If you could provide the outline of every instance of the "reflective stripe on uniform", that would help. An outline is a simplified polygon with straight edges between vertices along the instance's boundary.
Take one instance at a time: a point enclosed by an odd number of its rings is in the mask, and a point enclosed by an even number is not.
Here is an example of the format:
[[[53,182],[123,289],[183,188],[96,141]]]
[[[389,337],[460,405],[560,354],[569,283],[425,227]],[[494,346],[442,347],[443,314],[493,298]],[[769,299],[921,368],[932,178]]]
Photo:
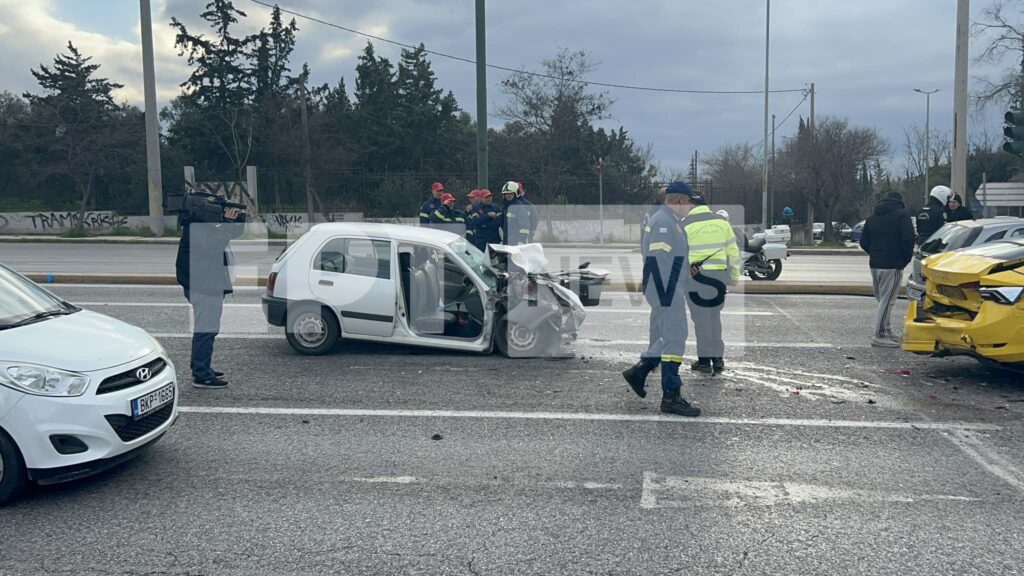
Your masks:
[[[663,354],[660,358],[661,362],[680,363],[680,364],[684,362],[684,357],[680,355],[681,356],[673,355],[667,355]]]
[[[671,252],[672,250],[671,245],[665,242],[653,242],[648,247],[648,251],[660,251]]]
[[[693,244],[689,245],[689,249],[691,254],[698,251],[707,250],[716,250],[725,248],[726,244],[721,242],[712,243],[702,244],[697,245]]]
[[[649,226],[645,226],[644,229],[645,232],[651,232],[651,227]]]
[[[521,234],[529,234],[529,229],[520,229],[517,231]]]
[[[419,217],[424,218],[429,218],[429,215],[426,213],[420,212],[419,215]]]
[[[435,211],[434,215],[435,215],[440,219],[445,222],[451,222],[451,219],[446,217],[438,211]]]

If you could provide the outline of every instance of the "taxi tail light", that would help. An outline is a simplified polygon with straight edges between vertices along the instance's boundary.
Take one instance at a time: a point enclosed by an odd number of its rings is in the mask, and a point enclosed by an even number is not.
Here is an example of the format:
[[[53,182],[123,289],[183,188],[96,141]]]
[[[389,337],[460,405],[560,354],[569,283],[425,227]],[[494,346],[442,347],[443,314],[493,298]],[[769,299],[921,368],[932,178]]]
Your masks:
[[[1013,305],[1020,301],[1022,293],[1024,293],[1024,287],[987,287],[980,289],[980,297],[984,300],[1006,305]]]
[[[276,281],[278,276],[278,272],[271,272],[267,280],[266,285],[266,291],[268,296],[273,296],[276,284]]]

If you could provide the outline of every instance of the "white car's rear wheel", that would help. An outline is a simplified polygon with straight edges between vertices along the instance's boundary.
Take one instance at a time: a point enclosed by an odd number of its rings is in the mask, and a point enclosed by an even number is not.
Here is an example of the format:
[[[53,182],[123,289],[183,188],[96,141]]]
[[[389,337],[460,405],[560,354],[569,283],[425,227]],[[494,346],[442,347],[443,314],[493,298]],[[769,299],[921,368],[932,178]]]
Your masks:
[[[320,355],[329,353],[335,348],[340,336],[340,328],[334,314],[322,307],[309,305],[298,307],[288,312],[286,329],[288,342],[297,352],[306,355]]]
[[[18,495],[24,487],[27,480],[25,467],[20,453],[14,443],[4,432],[0,430],[0,505],[4,504]]]

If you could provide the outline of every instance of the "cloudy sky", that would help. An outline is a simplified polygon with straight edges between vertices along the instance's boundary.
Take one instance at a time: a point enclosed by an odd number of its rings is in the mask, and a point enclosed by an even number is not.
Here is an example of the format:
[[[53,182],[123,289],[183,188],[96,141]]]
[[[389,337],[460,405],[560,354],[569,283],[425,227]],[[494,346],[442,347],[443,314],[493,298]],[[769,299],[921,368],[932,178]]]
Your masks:
[[[595,81],[679,89],[716,90],[763,90],[765,6],[763,0],[591,0],[505,0],[488,4],[488,62],[508,67],[533,68],[563,48],[587,50],[600,65],[590,78]],[[901,164],[904,127],[924,123],[925,98],[911,89],[941,89],[932,99],[932,125],[935,130],[951,130],[956,0],[776,0],[772,4],[772,89],[799,89],[816,82],[817,114],[845,116],[856,124],[877,127],[892,143],[895,164]],[[70,40],[102,66],[103,74],[125,85],[122,97],[141,105],[142,81],[138,2],[134,0],[0,0],[0,89],[18,93],[37,89],[28,69],[48,61]],[[667,169],[685,169],[694,150],[706,155],[725,143],[761,140],[763,105],[762,95],[692,95],[611,89],[616,101],[608,125],[624,125],[638,142],[652,144],[657,161]],[[425,43],[428,49],[473,58],[475,53],[473,0],[280,0],[281,7],[408,44]],[[351,89],[356,59],[367,39],[300,18],[294,69],[308,61],[316,83],[334,83],[344,75]],[[176,94],[188,71],[173,46],[171,15],[199,29],[198,16],[207,0],[152,0],[159,99],[164,103]],[[453,91],[464,108],[475,114],[475,70],[472,64],[433,57],[440,85]],[[241,31],[254,31],[267,23],[270,10],[249,0],[233,0],[250,17],[241,23]],[[772,95],[771,110],[782,120],[802,99],[800,93]],[[497,87],[506,72],[489,71],[489,108],[493,111],[503,100]],[[972,129],[998,130],[1001,111],[974,116]],[[780,137],[793,133],[799,115],[809,113],[805,102],[779,132]],[[377,52],[397,60],[399,47],[376,43]],[[971,13],[976,16],[993,0],[974,0]],[[972,61],[972,76],[989,72]]]

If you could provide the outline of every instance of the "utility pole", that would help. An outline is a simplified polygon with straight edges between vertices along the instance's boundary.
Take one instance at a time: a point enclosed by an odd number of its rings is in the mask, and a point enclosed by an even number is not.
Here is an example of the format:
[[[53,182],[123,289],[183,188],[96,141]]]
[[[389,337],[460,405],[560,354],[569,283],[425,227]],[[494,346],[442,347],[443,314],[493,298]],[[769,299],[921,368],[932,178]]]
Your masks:
[[[966,147],[968,88],[968,64],[969,42],[969,0],[958,0],[957,5],[956,45],[954,89],[954,129],[953,158],[951,174],[951,186],[954,193],[960,194],[962,198],[966,198],[966,165],[967,151]]]
[[[914,89],[914,91],[926,95],[926,126],[924,158],[923,166],[924,176],[924,184],[925,192],[924,196],[926,204],[930,193],[929,180],[929,168],[931,148],[930,147],[930,96],[940,90],[938,89],[929,91],[925,91],[918,89]]]
[[[315,223],[315,213],[314,208],[312,172],[311,167],[311,150],[309,138],[309,132],[307,102],[308,93],[305,84],[305,78],[299,88],[300,92],[301,121],[303,136],[303,155],[308,224],[311,228]]]
[[[810,107],[809,126],[812,137],[815,133],[815,98],[816,94],[815,83],[811,83],[809,91]]]
[[[140,0],[140,16],[142,43],[145,110],[148,189],[150,227],[155,236],[164,236],[163,200],[159,132],[159,122],[157,110],[154,56],[150,0]]]
[[[761,217],[762,230],[766,232],[768,228],[767,224],[768,220],[768,185],[769,117],[769,74],[770,10],[770,0],[766,0],[765,76],[764,103],[764,129],[762,189],[762,219]]]
[[[596,165],[596,169],[598,173],[599,181],[599,224],[600,228],[599,233],[600,234],[599,243],[603,244],[604,235],[603,230],[604,232],[603,203],[603,158],[598,158]]]
[[[773,224],[774,206],[774,184],[775,166],[776,152],[775,145],[776,123],[776,115],[772,113],[771,146],[771,157],[770,180],[769,211],[769,225]]]
[[[488,163],[487,104],[486,45],[485,20],[485,0],[476,0],[475,6],[476,16],[476,61],[477,95],[477,187],[485,190],[489,185]]]

